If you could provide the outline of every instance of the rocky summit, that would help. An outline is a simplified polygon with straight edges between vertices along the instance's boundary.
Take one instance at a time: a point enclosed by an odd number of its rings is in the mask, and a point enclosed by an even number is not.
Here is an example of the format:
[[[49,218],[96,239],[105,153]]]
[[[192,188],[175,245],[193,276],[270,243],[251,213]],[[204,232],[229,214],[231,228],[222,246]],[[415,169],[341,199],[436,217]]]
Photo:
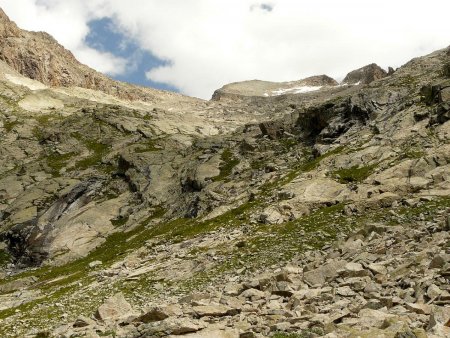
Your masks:
[[[248,81],[227,85],[216,91],[210,101],[117,82],[84,66],[48,34],[23,31],[0,12],[0,337],[166,337],[215,338],[384,337],[401,338],[450,337],[450,47],[412,60],[396,70],[386,72],[374,64],[349,73],[341,85],[324,74],[293,82]]]

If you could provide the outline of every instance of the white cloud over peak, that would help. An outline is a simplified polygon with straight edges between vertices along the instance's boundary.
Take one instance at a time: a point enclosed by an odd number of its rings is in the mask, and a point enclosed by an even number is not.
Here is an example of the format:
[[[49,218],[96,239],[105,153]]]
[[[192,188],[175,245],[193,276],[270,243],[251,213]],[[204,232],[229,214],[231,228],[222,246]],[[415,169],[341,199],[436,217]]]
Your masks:
[[[154,81],[166,83],[179,88],[183,93],[208,99],[214,90],[227,83],[255,78],[276,81],[296,80],[307,76],[324,73],[340,79],[350,70],[375,62],[384,67],[401,65],[413,57],[425,54],[450,44],[450,34],[447,17],[450,7],[448,0],[436,0],[428,6],[419,1],[357,0],[273,0],[267,1],[245,0],[68,0],[0,0],[0,5],[12,19],[25,29],[44,30],[51,34],[83,62],[98,70],[112,74],[126,73],[130,60],[116,57],[109,53],[102,53],[86,46],[85,38],[89,32],[89,21],[105,17],[112,18],[118,30],[138,43],[141,48],[166,61],[165,65],[147,71],[147,77]]]

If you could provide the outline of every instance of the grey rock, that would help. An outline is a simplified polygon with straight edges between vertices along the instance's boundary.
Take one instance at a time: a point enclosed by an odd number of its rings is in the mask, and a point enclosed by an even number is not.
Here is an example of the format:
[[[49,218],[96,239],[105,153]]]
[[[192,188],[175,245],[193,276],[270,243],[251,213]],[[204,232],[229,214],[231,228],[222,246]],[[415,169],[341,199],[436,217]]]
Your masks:
[[[192,310],[197,318],[206,317],[215,317],[232,316],[237,314],[241,312],[241,309],[233,308],[231,308],[227,306],[216,304],[210,304],[212,305],[194,306]]]
[[[111,322],[123,320],[133,315],[134,313],[132,307],[124,297],[123,293],[118,293],[113,296],[109,298],[100,306],[95,314],[95,317],[100,320],[106,322]]]
[[[431,269],[435,269],[442,268],[445,264],[446,263],[450,261],[450,255],[436,255],[432,260],[429,265],[430,270]]]
[[[156,307],[154,308],[153,308],[149,311],[141,315],[134,320],[134,322],[147,323],[159,321],[161,321],[169,317],[169,313],[162,308],[160,307]]]
[[[317,285],[322,285],[328,280],[337,277],[338,271],[342,269],[347,263],[346,261],[338,260],[337,261],[328,263],[318,268],[304,273],[303,279],[307,283],[312,286]]]

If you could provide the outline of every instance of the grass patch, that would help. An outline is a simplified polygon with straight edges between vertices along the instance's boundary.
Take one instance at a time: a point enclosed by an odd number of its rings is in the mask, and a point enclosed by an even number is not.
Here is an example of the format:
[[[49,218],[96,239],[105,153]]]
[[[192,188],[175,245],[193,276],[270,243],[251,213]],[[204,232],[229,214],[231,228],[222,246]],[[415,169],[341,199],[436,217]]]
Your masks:
[[[363,181],[372,174],[375,168],[376,168],[376,164],[372,165],[366,166],[361,167],[355,166],[347,168],[336,170],[331,173],[331,176],[338,180],[338,182],[343,184],[352,183],[359,183]]]
[[[149,140],[145,143],[141,144],[140,143],[138,147],[136,147],[134,151],[137,153],[142,153],[149,152],[160,151],[161,150],[156,143],[155,140]]]
[[[184,240],[191,238],[202,233],[207,233],[222,227],[228,227],[241,225],[249,219],[249,211],[259,202],[255,201],[247,202],[238,207],[231,210],[215,218],[209,220],[203,221],[195,219],[182,218],[156,225],[154,228],[150,229],[152,237],[165,235],[168,238],[178,242]]]
[[[14,121],[7,120],[3,122],[3,127],[7,133],[11,132],[15,126],[17,126],[21,124],[18,120]]]
[[[402,160],[403,159],[405,158],[412,159],[418,159],[423,157],[426,155],[425,151],[419,148],[408,148],[408,149],[404,151],[401,155]]]
[[[220,174],[212,179],[214,182],[223,180],[224,179],[230,175],[231,175],[232,170],[235,166],[239,164],[239,159],[235,157],[234,156],[232,152],[229,148],[227,148],[222,151],[221,157],[222,163],[219,168],[220,170]]]
[[[410,75],[405,75],[407,76],[399,77],[396,82],[389,84],[389,86],[398,87],[407,87],[412,88],[417,86],[419,82],[418,83],[418,79]]]
[[[297,333],[291,333],[277,332],[270,337],[275,338],[305,338],[305,335],[304,335]]]
[[[272,183],[265,184],[262,188],[263,194],[267,195],[271,190],[275,188],[280,187],[289,183],[293,180],[300,174],[303,172],[308,172],[313,170],[317,168],[323,160],[329,157],[343,152],[345,148],[343,146],[339,146],[339,147],[326,153],[314,158],[310,153],[305,153],[305,157],[309,158],[305,162],[301,162],[292,168],[290,172],[285,175],[280,179]]]
[[[272,335],[271,338],[309,338],[313,337],[322,336],[324,335],[324,332],[322,328],[316,327],[312,327],[314,328],[302,330],[301,332],[289,333],[281,332],[277,332]]]
[[[344,149],[343,145],[338,147],[326,153],[314,158],[311,160],[301,165],[300,170],[306,172],[311,171],[317,168],[320,164],[322,160],[333,155],[340,154]]]
[[[280,139],[279,140],[279,144],[281,145],[283,154],[284,153],[286,153],[290,151],[295,147],[299,145],[299,143],[297,139],[293,138],[282,138]]]
[[[79,170],[84,170],[94,166],[97,166],[101,164],[102,159],[107,153],[109,146],[105,144],[99,142],[88,140],[83,140],[83,142],[91,154],[90,156],[77,162],[75,168]]]
[[[9,263],[11,262],[11,257],[9,253],[5,250],[0,250],[0,267],[4,267]]]
[[[50,168],[51,172],[54,177],[59,177],[61,169],[65,167],[67,163],[67,161],[75,155],[77,154],[73,153],[61,154],[54,152],[53,153],[47,156],[46,159],[47,166]]]

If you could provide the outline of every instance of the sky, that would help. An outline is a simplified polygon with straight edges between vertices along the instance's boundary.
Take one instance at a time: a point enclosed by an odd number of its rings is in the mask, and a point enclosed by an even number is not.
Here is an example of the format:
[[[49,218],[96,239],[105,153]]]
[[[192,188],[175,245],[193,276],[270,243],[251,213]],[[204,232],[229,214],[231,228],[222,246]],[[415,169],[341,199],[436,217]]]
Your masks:
[[[396,68],[413,58],[450,45],[450,32],[448,20],[450,0],[436,0],[428,3],[421,1],[361,0],[116,0],[0,0],[0,7],[22,28],[35,31],[47,31],[83,63],[116,79],[146,86],[175,91],[192,96],[209,99],[214,91],[227,83],[255,79],[274,81],[291,81],[314,75],[326,74],[339,80],[352,70],[374,62],[385,68],[389,66]]]

